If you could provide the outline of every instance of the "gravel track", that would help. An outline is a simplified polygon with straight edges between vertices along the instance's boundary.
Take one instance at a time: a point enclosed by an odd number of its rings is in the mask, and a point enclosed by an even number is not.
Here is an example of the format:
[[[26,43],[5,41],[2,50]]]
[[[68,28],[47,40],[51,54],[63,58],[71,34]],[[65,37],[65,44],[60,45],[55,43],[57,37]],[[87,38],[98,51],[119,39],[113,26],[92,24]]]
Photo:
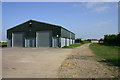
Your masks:
[[[105,65],[97,61],[98,60],[97,58],[89,48],[89,45],[91,44],[86,44],[84,45],[83,45],[79,47],[73,49],[71,54],[67,55],[68,56],[62,63],[59,69],[58,73],[58,77],[61,78],[113,78],[117,76],[118,75],[118,71],[111,69],[111,67]]]

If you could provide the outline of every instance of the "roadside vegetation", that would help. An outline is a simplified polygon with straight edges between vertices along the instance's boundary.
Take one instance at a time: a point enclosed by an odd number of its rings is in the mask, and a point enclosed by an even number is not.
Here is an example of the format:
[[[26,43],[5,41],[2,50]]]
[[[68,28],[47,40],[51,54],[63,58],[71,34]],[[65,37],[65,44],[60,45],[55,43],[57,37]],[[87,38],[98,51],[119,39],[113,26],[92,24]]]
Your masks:
[[[104,39],[103,40],[105,45],[114,46],[120,46],[120,33],[118,34],[116,34],[104,35]]]
[[[119,57],[118,50],[120,50],[120,47],[118,46],[110,46],[102,44],[100,44],[94,43],[90,45],[90,47],[97,56],[105,60],[101,62],[105,62],[109,64],[107,65],[118,66],[119,67],[120,66],[119,62],[120,58]]]
[[[80,43],[76,43],[69,46],[65,46],[61,48],[73,48],[78,47],[84,44],[89,43],[91,43],[87,41],[83,41]]]
[[[118,34],[116,34],[104,35],[104,39],[99,39],[103,41],[103,43],[99,44],[101,43],[96,44],[98,43],[94,43],[90,45],[90,47],[93,51],[98,57],[103,58],[106,60],[102,62],[104,62],[108,63],[110,65],[116,66],[120,67],[119,61],[120,59],[119,55],[120,57],[119,51],[120,53],[120,33]]]

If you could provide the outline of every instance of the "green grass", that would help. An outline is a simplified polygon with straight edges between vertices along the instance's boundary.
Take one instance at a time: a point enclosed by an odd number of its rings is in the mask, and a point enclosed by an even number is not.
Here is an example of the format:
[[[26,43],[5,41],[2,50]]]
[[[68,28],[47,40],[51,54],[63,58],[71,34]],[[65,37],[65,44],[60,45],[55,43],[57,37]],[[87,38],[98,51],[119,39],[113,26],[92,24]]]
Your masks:
[[[89,43],[88,41],[84,41],[80,43],[76,43],[69,46],[65,46],[61,48],[71,48],[78,47],[84,44]]]
[[[100,44],[94,43],[90,45],[90,47],[93,51],[98,57],[106,59],[106,61],[104,62],[106,62],[110,65],[114,66],[118,66],[119,68],[120,65],[118,61],[120,60],[119,56],[118,55],[119,52],[117,51],[120,50],[120,47],[118,46],[108,46]]]

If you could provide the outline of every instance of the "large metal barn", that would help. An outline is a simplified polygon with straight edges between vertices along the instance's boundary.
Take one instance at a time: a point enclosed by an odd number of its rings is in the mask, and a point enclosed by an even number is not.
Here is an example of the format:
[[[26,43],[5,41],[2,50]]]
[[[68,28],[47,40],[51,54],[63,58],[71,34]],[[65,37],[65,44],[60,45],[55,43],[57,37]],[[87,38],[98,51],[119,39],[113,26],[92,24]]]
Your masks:
[[[59,47],[68,46],[72,44],[74,44],[75,40],[75,34],[72,32],[60,26],[46,23],[42,22],[34,21],[35,20],[30,20],[28,21],[23,23],[7,30],[7,34],[8,44],[9,47]]]

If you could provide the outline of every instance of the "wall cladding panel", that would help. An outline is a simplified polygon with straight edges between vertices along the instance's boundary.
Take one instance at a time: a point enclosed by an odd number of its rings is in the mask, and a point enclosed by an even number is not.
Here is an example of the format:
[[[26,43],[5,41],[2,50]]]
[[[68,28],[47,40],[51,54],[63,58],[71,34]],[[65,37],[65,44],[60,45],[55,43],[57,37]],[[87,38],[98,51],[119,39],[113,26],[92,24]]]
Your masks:
[[[10,39],[6,40],[9,41],[7,43],[7,47],[12,47],[12,40]]]
[[[62,28],[61,29],[61,37],[70,38],[70,32]]]
[[[35,47],[35,39],[25,39],[25,47]]]

